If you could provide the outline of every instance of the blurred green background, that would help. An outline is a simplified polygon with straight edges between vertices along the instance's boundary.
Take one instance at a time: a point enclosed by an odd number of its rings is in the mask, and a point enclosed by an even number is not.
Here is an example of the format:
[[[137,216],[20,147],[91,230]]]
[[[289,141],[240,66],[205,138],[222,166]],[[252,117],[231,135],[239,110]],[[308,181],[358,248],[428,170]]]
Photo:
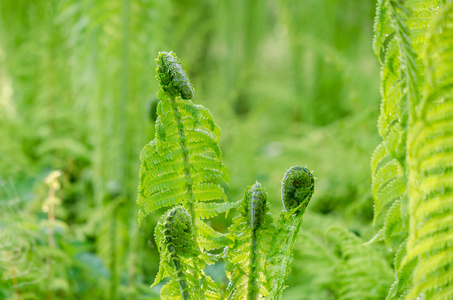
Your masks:
[[[331,226],[341,227],[366,241],[376,232],[371,225],[373,208],[369,163],[372,151],[379,142],[376,126],[379,103],[379,65],[372,51],[373,24],[375,0],[171,0],[0,0],[0,175],[13,186],[21,202],[7,205],[17,215],[5,224],[20,223],[23,228],[19,236],[30,242],[34,250],[19,248],[29,264],[16,264],[14,269],[4,267],[0,290],[0,298],[15,299],[18,293],[34,299],[151,299],[158,296],[158,288],[149,289],[158,268],[158,256],[152,236],[160,211],[149,216],[140,230],[136,224],[136,199],[140,149],[153,138],[156,100],[155,60],[159,51],[174,51],[181,60],[195,88],[194,102],[209,108],[222,129],[221,144],[225,162],[230,172],[230,186],[225,188],[230,201],[239,201],[246,186],[260,181],[269,194],[274,212],[280,212],[280,180],[291,165],[303,165],[314,171],[316,192],[308,209],[284,299],[336,299],[339,284],[334,274],[341,259],[335,239],[329,239],[327,231]],[[49,220],[42,207],[49,190],[43,179],[53,170],[61,170],[61,188],[56,192],[62,203],[55,207],[56,244],[50,248],[47,239]],[[20,274],[21,269],[30,270],[40,267],[39,275],[16,276],[21,285],[15,289],[11,274]],[[226,284],[222,265],[218,264],[208,270],[214,278]],[[224,231],[229,222],[222,217],[211,221],[216,230]],[[374,249],[385,261],[387,251],[378,245]],[[11,191],[1,196],[4,201],[16,196]]]

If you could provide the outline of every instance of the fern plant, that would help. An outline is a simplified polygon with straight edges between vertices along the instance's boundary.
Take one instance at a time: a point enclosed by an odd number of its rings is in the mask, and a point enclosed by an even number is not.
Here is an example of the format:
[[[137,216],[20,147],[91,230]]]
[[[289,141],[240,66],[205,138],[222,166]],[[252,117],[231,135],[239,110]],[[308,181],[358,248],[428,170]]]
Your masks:
[[[159,270],[153,286],[169,276],[171,280],[160,290],[162,299],[245,299],[281,299],[285,281],[289,273],[292,256],[304,213],[314,191],[314,177],[306,167],[296,166],[289,169],[283,178],[282,187],[283,210],[277,221],[271,216],[268,196],[259,182],[247,187],[244,197],[236,202],[229,202],[221,185],[228,182],[228,172],[222,161],[222,155],[218,143],[221,132],[208,109],[192,102],[193,88],[179,60],[174,53],[160,52],[157,61],[157,78],[161,87],[158,93],[158,102],[155,139],[143,148],[141,155],[140,184],[137,202],[139,207],[138,219],[139,225],[149,213],[157,209],[171,207],[161,218],[155,230],[155,237],[160,255]],[[207,264],[213,264],[220,259],[224,259],[226,273],[229,283],[224,292],[203,270]],[[220,233],[211,228],[204,220],[226,213],[235,208],[240,213],[235,217],[227,233]],[[219,255],[208,252],[217,249],[224,249]]]
[[[395,243],[398,247],[395,257],[396,280],[390,289],[387,299],[453,299],[453,262],[451,255],[453,240],[450,229],[453,225],[451,214],[453,210],[452,199],[453,176],[451,163],[453,116],[451,81],[451,51],[453,27],[452,5],[443,0],[415,1],[380,0],[378,4],[375,26],[374,49],[382,64],[381,79],[382,103],[378,126],[383,141],[375,150],[372,160],[373,191],[375,199],[375,223],[381,223],[382,227],[372,241],[385,240],[390,249]],[[386,209],[385,218],[380,217]]]

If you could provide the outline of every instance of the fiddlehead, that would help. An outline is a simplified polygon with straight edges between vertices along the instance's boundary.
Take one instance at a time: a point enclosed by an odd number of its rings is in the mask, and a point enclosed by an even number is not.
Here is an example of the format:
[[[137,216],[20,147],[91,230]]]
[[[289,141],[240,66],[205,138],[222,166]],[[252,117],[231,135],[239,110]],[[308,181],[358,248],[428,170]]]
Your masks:
[[[252,300],[267,296],[268,289],[264,271],[264,263],[263,258],[270,248],[270,241],[275,228],[273,224],[273,219],[269,212],[269,208],[268,197],[261,186],[258,182],[252,186],[248,186],[239,208],[240,215],[233,219],[233,223],[229,228],[230,236],[234,237],[234,244],[225,249],[226,267],[227,275],[230,281],[227,290],[227,299],[245,299]]]
[[[268,203],[268,197],[261,187],[261,184],[258,182],[247,191],[246,196],[247,201],[245,203],[245,210],[248,216],[247,218],[248,224],[251,229],[251,237],[250,266],[250,270],[248,284],[247,300],[255,300],[259,293],[258,272],[259,271],[258,249],[257,232],[261,226],[264,216],[269,208],[265,205]]]
[[[307,168],[300,166],[292,166],[286,173],[282,182],[282,200],[284,208],[277,223],[277,228],[271,243],[272,247],[266,259],[266,266],[268,285],[270,289],[269,293],[266,299],[281,299],[285,281],[290,271],[290,267],[293,257],[293,253],[304,213],[309,202],[314,192],[314,178],[311,172]]]
[[[157,70],[157,77],[161,86],[166,92],[175,97],[180,95],[183,100],[188,100],[193,98],[193,88],[186,73],[182,67],[179,60],[173,52],[160,52],[157,61],[158,65]]]
[[[166,246],[170,253],[174,253],[178,255],[189,255],[192,251],[192,250],[197,248],[193,241],[192,222],[191,218],[187,211],[182,207],[178,206],[170,210],[163,225],[164,229],[163,232],[165,239]]]
[[[304,211],[308,204],[314,191],[314,178],[311,172],[307,168],[300,166],[293,166],[288,170],[284,176],[282,183],[282,200],[284,209],[288,212],[296,208],[295,212],[298,213]]]
[[[190,261],[200,253],[193,234],[191,217],[185,209],[181,206],[177,206],[172,209],[162,216],[155,229],[155,237],[161,259],[158,274],[153,285],[157,284],[161,280],[170,274],[173,282],[169,282],[167,287],[163,288],[162,297],[167,297],[172,294],[176,294],[181,295],[183,300],[192,299],[189,290],[195,295],[200,295],[200,287],[197,283],[196,276],[190,269]],[[179,292],[175,291],[179,286]]]

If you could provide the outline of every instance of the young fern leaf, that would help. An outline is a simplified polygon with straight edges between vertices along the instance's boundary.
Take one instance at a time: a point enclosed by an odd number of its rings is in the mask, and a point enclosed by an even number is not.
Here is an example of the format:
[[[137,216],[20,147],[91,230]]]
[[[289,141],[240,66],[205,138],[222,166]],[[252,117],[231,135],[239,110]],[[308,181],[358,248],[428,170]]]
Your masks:
[[[172,209],[162,216],[155,229],[155,237],[160,255],[160,261],[159,272],[152,286],[158,283],[167,276],[171,276],[171,281],[164,286],[161,291],[161,295],[162,299],[178,299],[187,300],[210,299],[220,299],[220,293],[217,287],[213,281],[201,271],[204,265],[204,261],[198,257],[202,254],[197,243],[195,241],[191,218],[187,211],[181,206],[177,206]]]
[[[327,235],[328,239],[337,245],[340,256],[340,260],[337,264],[334,271],[335,285],[337,286],[334,290],[336,294],[335,299],[342,300],[371,299],[379,300],[384,298],[392,281],[393,273],[388,263],[384,258],[371,248],[363,245],[363,241],[350,232],[340,228],[331,228]]]
[[[290,265],[293,258],[292,254],[294,249],[304,213],[309,202],[314,192],[314,178],[311,172],[307,168],[299,166],[292,166],[286,173],[282,182],[282,200],[284,208],[280,215],[277,225],[276,231],[273,235],[271,243],[271,248],[266,258],[266,268],[268,284],[270,291],[265,299],[276,300],[281,299],[284,287],[284,283],[290,272]]]
[[[221,129],[215,124],[210,112],[204,107],[182,99],[192,99],[193,91],[188,78],[176,56],[172,53],[160,52],[157,61],[158,66],[156,70],[161,89],[158,93],[159,103],[157,109],[156,138],[143,148],[141,155],[140,184],[137,202],[139,207],[138,219],[140,223],[146,215],[159,208],[183,204],[188,211],[192,218],[193,226],[198,217],[214,216],[220,212],[227,211],[228,206],[221,209],[215,206],[197,206],[201,209],[200,216],[196,211],[196,203],[204,201],[221,200],[226,200],[225,194],[221,186],[216,182],[228,182],[228,172],[222,161],[222,155],[218,143]]]
[[[409,195],[410,199],[410,223],[408,243],[406,256],[403,261],[403,265],[417,259],[413,275],[413,287],[405,299],[413,299],[420,297],[427,299],[453,299],[453,287],[451,283],[453,278],[453,235],[451,231],[453,224],[453,159],[453,76],[451,71],[453,67],[453,47],[453,4],[444,6],[432,29],[426,48],[426,76],[424,97],[420,110],[419,118],[415,124],[409,138],[409,154],[411,171]]]
[[[230,235],[234,238],[234,244],[226,248],[224,255],[226,259],[225,269],[230,282],[228,286],[226,299],[246,299],[251,300],[260,299],[266,296],[268,292],[268,286],[265,278],[264,261],[259,257],[263,257],[269,251],[271,238],[275,229],[273,225],[273,219],[269,211],[268,197],[258,182],[252,186],[247,188],[246,192],[241,204],[238,209],[241,214],[233,219],[233,223],[229,228]]]

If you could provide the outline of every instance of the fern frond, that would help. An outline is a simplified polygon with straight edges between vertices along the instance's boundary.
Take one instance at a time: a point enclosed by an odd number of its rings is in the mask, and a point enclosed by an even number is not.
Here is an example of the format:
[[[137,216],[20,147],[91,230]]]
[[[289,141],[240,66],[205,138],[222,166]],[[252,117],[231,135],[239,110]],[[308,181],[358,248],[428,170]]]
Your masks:
[[[413,273],[415,284],[418,265],[423,264],[421,256],[426,255],[421,248],[414,252],[415,244],[422,245],[423,236],[414,233],[426,229],[426,236],[439,235],[435,215],[439,215],[439,209],[449,210],[447,200],[441,204],[441,196],[452,183],[445,176],[445,170],[450,170],[451,161],[448,149],[453,145],[449,140],[450,133],[446,129],[450,114],[446,104],[443,108],[435,107],[448,98],[437,93],[444,88],[433,82],[447,82],[451,68],[447,61],[451,62],[451,50],[446,50],[447,55],[439,59],[439,37],[429,43],[427,33],[433,26],[433,21],[445,2],[441,0],[422,1],[418,0],[383,0],[378,3],[375,26],[374,50],[380,60],[384,62],[381,74],[381,91],[382,97],[381,112],[378,123],[379,132],[383,140],[372,159],[373,194],[375,198],[375,224],[385,207],[388,207],[382,228],[371,241],[384,239],[389,246],[389,240],[393,235],[409,233],[410,237],[407,243],[407,256],[404,243],[400,246],[395,258],[397,278],[390,291],[387,299],[414,299],[419,295],[429,298],[427,293],[417,294],[414,290],[408,295],[415,263],[419,259],[417,267]],[[433,74],[437,71],[441,73],[446,70],[442,79]],[[449,49],[447,40],[443,49]],[[436,111],[435,121],[430,118]],[[428,201],[435,199],[440,201]]]
[[[123,265],[122,263],[127,252],[128,236],[127,225],[121,217],[121,208],[124,198],[120,197],[117,197],[104,206],[103,210],[96,210],[92,216],[92,220],[96,226],[96,233],[97,237],[96,246],[97,253],[109,270],[112,280],[111,285],[111,289],[116,289],[121,283],[120,276]],[[111,290],[110,295],[114,294]]]
[[[407,252],[404,263],[417,259],[413,275],[413,287],[405,299],[412,299],[422,296],[428,299],[450,299],[453,295],[453,255],[453,235],[451,231],[453,220],[450,216],[453,212],[453,170],[451,160],[453,153],[453,95],[452,75],[451,71],[453,51],[451,47],[453,40],[453,5],[449,4],[444,7],[436,20],[430,35],[426,49],[426,75],[425,92],[419,119],[410,135],[409,144],[411,167],[410,190],[410,226]]]
[[[173,53],[160,53],[158,59],[157,77],[161,86],[158,96],[160,100],[157,109],[156,138],[143,148],[141,155],[140,184],[137,202],[139,206],[138,219],[140,223],[145,216],[157,209],[182,204],[187,208],[194,221],[201,216],[196,215],[195,204],[201,201],[226,200],[226,196],[223,189],[217,182],[228,182],[228,172],[222,161],[222,155],[218,143],[220,135],[220,129],[215,123],[210,112],[202,106],[182,99],[177,96],[181,95],[185,99],[191,98],[192,92],[190,83],[184,84],[181,79],[188,79],[177,58]],[[203,214],[204,217],[216,215],[212,209],[208,214]]]
[[[419,78],[417,80],[421,83],[425,82],[423,77],[425,72],[422,71],[424,68],[425,51],[427,43],[429,29],[432,28],[434,21],[439,11],[445,3],[445,0],[431,0],[427,1],[413,0],[406,0],[404,4],[409,11],[409,13],[405,22],[410,36],[411,46],[416,56],[416,60],[417,68],[421,71],[417,74]],[[419,84],[420,92],[423,86]]]
[[[393,273],[389,265],[386,260],[369,246],[363,246],[363,242],[356,236],[352,233],[340,228],[331,228],[328,233],[329,240],[331,240],[338,245],[340,256],[340,261],[336,267],[335,272],[338,289],[335,289],[337,295],[336,299],[343,300],[368,299],[383,299],[392,281]]]
[[[371,162],[372,188],[374,199],[374,213],[373,224],[376,225],[385,208],[390,207],[399,199],[403,199],[406,193],[405,159],[406,151],[406,138],[407,134],[405,128],[407,117],[407,110],[405,107],[405,97],[402,92],[403,82],[400,59],[400,51],[398,39],[392,37],[391,41],[386,42],[384,63],[381,70],[381,92],[382,98],[378,123],[378,129],[383,141],[376,149],[373,154]],[[382,46],[384,35],[391,31],[395,31],[392,24],[392,9],[388,1],[381,1],[378,5],[378,13],[385,14],[385,17],[376,15],[377,21],[385,23],[376,25],[376,30],[381,26],[385,33],[379,31],[375,32],[375,40],[382,41],[377,44]],[[384,226],[369,243],[381,240],[385,240],[388,246],[390,246],[389,239],[399,231],[389,230],[390,226]],[[384,221],[388,224],[390,221],[404,224],[404,222],[399,222],[395,217],[403,218],[403,215],[397,216],[394,214],[389,215],[390,211],[386,210]]]
[[[375,200],[375,208],[374,223],[376,223],[383,207],[392,205],[397,199],[402,199],[401,218],[404,226],[407,207],[407,199],[406,195],[408,169],[406,165],[407,145],[407,132],[416,118],[416,106],[420,103],[421,95],[420,85],[423,81],[423,67],[421,63],[426,42],[426,31],[430,26],[439,6],[444,1],[426,1],[410,0],[406,1],[384,0],[378,3],[375,25],[375,39],[374,44],[376,55],[385,57],[381,73],[381,92],[382,96],[381,113],[378,122],[379,132],[383,139],[384,146],[379,146],[372,160],[373,193]],[[392,237],[386,234],[394,235],[402,230],[392,230],[388,227],[381,232],[387,241]],[[389,220],[397,221],[394,214],[386,217],[387,224]]]

